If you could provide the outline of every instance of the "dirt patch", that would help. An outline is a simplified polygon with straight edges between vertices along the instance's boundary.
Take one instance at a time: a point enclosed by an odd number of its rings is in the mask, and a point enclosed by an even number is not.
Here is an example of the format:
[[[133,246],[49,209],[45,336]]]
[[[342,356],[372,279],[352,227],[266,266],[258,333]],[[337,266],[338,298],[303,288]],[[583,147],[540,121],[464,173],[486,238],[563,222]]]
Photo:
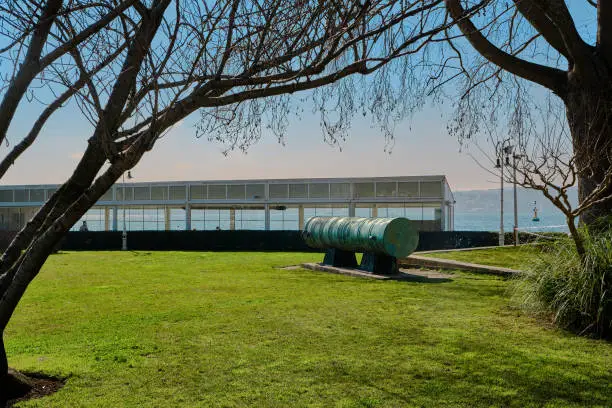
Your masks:
[[[0,407],[5,408],[11,407],[18,402],[31,399],[40,398],[51,394],[63,387],[65,383],[65,379],[57,378],[38,373],[20,373],[10,369],[8,376],[0,381]]]

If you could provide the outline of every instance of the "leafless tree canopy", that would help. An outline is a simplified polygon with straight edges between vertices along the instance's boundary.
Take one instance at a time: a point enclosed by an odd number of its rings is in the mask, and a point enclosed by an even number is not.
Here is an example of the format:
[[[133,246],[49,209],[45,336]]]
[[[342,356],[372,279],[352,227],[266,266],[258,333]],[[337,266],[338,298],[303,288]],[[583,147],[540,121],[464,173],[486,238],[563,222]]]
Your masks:
[[[346,1],[228,0],[219,1],[167,0],[103,0],[94,2],[75,0],[45,0],[21,2],[5,0],[0,1],[0,57],[1,61],[0,142],[8,143],[8,150],[0,164],[0,178],[39,135],[48,119],[67,102],[77,103],[94,130],[85,136],[89,144],[75,171],[20,232],[0,259],[0,331],[4,330],[24,292],[59,239],[124,172],[134,166],[168,129],[192,113],[200,113],[198,134],[225,143],[228,149],[244,149],[257,139],[265,125],[281,138],[288,122],[288,116],[300,101],[291,94],[328,85],[327,90],[313,93],[327,142],[334,143],[346,136],[349,121],[355,114],[371,113],[390,138],[393,122],[415,106],[409,97],[423,89],[416,76],[426,48],[442,40],[451,23],[442,0],[401,1],[383,0]],[[11,126],[18,108],[35,98],[43,107],[26,135],[14,134]],[[0,342],[0,378],[8,369],[3,346]]]

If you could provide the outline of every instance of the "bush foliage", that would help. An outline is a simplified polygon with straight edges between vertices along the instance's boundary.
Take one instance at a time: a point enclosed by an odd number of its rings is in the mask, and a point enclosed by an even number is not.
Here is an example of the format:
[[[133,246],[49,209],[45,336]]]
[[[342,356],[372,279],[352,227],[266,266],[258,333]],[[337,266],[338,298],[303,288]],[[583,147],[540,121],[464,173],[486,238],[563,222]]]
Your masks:
[[[525,273],[519,279],[514,290],[522,305],[538,313],[549,317],[559,326],[583,334],[590,334],[598,337],[612,338],[612,227],[594,232],[582,229],[580,233],[584,241],[586,252],[582,259],[578,254],[571,238],[563,238],[545,245],[541,256],[532,260],[525,268]]]

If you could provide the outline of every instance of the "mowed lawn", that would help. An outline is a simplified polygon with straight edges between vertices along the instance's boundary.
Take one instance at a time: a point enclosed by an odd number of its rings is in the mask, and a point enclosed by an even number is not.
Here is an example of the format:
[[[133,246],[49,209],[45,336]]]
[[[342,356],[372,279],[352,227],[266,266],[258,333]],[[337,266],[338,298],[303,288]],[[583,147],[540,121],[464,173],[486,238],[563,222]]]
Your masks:
[[[18,406],[65,407],[437,407],[612,406],[612,343],[582,338],[550,328],[513,308],[507,292],[508,282],[495,277],[457,273],[451,279],[437,283],[376,281],[302,270],[283,270],[276,267],[321,259],[320,254],[270,253],[124,252],[84,252],[53,255],[27,292],[5,335],[11,365],[18,369],[68,377],[66,386],[54,395],[24,403]]]

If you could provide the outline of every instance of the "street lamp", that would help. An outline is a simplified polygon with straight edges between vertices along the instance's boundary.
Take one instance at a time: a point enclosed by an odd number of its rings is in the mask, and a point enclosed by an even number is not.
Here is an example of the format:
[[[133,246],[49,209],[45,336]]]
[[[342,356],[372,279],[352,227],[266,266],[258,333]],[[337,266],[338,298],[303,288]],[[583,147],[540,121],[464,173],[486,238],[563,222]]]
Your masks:
[[[506,139],[502,144],[501,149],[497,150],[498,155],[496,165],[495,167],[500,169],[501,189],[501,210],[500,230],[499,245],[504,246],[503,211],[503,166],[512,166],[513,170],[513,182],[514,216],[514,224],[513,228],[514,246],[518,246],[518,220],[517,179],[516,175],[517,169],[517,160],[524,156],[523,155],[514,153],[514,146],[510,144],[509,145],[510,139]],[[510,163],[510,157],[512,157],[512,163]]]
[[[496,148],[496,153],[497,157],[496,162],[496,168],[500,169],[500,221],[499,242],[499,246],[505,246],[504,227],[504,190],[503,192],[504,184],[504,165],[510,165],[509,157],[512,152],[513,147],[509,143],[511,138],[508,138],[503,141],[501,145]],[[516,195],[515,196],[515,206],[516,204]],[[504,155],[505,157],[505,163],[504,160]]]
[[[524,156],[520,154],[512,153],[513,164],[512,162],[513,170],[513,185],[514,193],[514,226],[513,230],[514,236],[514,246],[517,246],[519,241],[518,220],[518,215],[517,192],[517,178],[516,174],[517,170],[517,160]]]
[[[125,173],[123,173],[122,178],[122,182],[123,186],[122,187],[123,209],[123,221],[122,242],[122,250],[127,250],[127,241],[126,218],[126,196],[125,177]],[[132,179],[131,171],[127,171],[127,177],[128,179]]]

